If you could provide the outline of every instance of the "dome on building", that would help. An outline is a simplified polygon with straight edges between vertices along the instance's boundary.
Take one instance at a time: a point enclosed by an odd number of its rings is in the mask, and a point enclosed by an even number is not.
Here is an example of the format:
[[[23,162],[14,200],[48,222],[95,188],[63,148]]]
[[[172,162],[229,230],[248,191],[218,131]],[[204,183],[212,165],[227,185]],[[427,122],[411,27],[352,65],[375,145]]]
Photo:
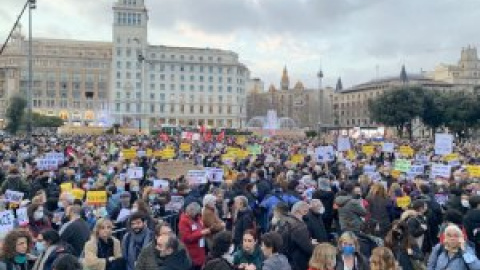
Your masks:
[[[302,82],[300,81],[299,81],[295,84],[294,89],[295,90],[304,90],[304,86]]]

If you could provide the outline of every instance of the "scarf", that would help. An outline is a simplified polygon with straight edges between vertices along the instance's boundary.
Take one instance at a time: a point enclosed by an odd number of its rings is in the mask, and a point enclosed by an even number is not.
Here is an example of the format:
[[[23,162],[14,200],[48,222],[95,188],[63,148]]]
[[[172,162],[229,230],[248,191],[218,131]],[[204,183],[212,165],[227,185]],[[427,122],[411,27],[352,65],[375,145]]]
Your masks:
[[[127,261],[129,265],[128,264],[128,269],[134,269],[134,265],[141,251],[145,245],[145,244],[150,242],[150,238],[147,234],[148,230],[149,229],[145,228],[138,234],[134,233],[133,230],[130,234],[130,237],[127,249],[128,249],[127,258],[125,258]]]
[[[41,254],[40,258],[37,259],[33,268],[33,269],[37,270],[44,269],[45,265],[46,262],[52,253],[55,252],[58,246],[56,245],[52,245],[46,249],[46,251]]]

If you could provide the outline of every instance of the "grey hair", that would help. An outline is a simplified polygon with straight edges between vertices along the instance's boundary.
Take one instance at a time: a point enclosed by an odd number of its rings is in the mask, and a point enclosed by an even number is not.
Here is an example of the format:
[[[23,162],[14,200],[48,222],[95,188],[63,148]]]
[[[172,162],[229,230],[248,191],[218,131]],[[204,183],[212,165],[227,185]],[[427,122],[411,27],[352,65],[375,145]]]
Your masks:
[[[168,239],[166,243],[166,248],[171,248],[173,252],[179,251],[180,243],[177,237],[174,233],[169,233],[168,235]]]
[[[235,199],[237,199],[241,201],[244,207],[247,207],[248,205],[248,200],[246,196],[240,195],[241,196],[236,196]]]
[[[213,203],[213,206],[216,202],[216,198],[215,196],[211,194],[207,194],[207,196],[206,194],[203,200],[203,203],[204,207],[208,205],[212,205]]]
[[[310,202],[310,206],[312,206],[314,204],[318,204],[323,205],[322,201],[318,199],[312,199]]]
[[[194,216],[195,216],[201,213],[201,208],[200,204],[196,202],[189,203],[185,210],[187,214]]]
[[[447,232],[448,231],[453,231],[457,233],[461,238],[463,234],[462,230],[456,225],[454,224],[450,224],[445,228],[444,233],[445,235]]]
[[[298,201],[300,202],[297,202],[292,206],[291,213],[296,213],[302,208],[309,208],[309,207],[308,203],[303,201]]]

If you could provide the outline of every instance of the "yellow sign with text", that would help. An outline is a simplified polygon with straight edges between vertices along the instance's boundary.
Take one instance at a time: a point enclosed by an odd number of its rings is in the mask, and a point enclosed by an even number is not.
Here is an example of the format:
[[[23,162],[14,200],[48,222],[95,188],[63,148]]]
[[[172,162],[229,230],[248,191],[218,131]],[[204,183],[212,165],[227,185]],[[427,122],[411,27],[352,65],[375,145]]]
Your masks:
[[[401,154],[405,157],[413,157],[415,153],[415,151],[409,146],[400,146],[399,150]]]
[[[409,206],[411,202],[411,198],[408,196],[405,196],[401,197],[397,197],[396,199],[396,203],[399,208],[404,208],[404,209],[408,207]]]
[[[191,152],[191,149],[192,147],[190,143],[181,143],[180,148],[181,151],[186,152]]]
[[[294,154],[296,155],[292,155],[291,159],[290,159],[292,163],[297,164],[302,163],[304,160],[304,156],[300,154]]]
[[[107,203],[107,195],[106,191],[88,191],[87,194],[87,204],[101,205]]]
[[[72,183],[64,183],[60,185],[61,189],[61,192],[68,192],[72,191],[73,188]]]
[[[75,199],[83,200],[84,199],[85,191],[82,189],[80,189],[76,188],[71,191],[73,196],[75,197]]]
[[[480,177],[480,165],[468,165],[467,168],[468,174],[469,172],[470,177]]]
[[[371,145],[366,145],[362,146],[362,152],[367,155],[373,155],[375,151],[375,146]]]
[[[123,151],[122,149],[123,158],[126,159],[132,159],[136,158],[137,154],[137,151],[134,149],[124,149]]]

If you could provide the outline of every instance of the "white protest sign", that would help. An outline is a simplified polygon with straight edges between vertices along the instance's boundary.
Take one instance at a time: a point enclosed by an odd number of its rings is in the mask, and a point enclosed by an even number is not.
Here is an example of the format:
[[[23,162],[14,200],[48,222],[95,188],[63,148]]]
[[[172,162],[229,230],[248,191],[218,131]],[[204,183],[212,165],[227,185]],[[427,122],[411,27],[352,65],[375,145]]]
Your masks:
[[[61,162],[63,162],[65,160],[65,156],[64,153],[50,152],[51,153],[46,153],[45,155],[45,159],[58,160]]]
[[[188,182],[195,185],[208,183],[207,182],[207,174],[206,170],[189,170],[187,176]]]
[[[132,167],[134,168],[129,168],[127,171],[127,175],[129,179],[138,179],[143,178],[143,168],[141,167]]]
[[[43,159],[38,159],[37,162],[37,168],[40,170],[54,170],[58,169],[58,165],[59,161],[56,159],[49,159],[45,158]]]
[[[416,155],[415,159],[415,163],[417,163],[423,165],[428,165],[429,163],[429,158],[427,156],[423,155]]]
[[[171,196],[171,199],[169,203],[165,205],[165,210],[168,211],[172,211],[176,212],[180,211],[184,203],[184,197],[182,196]]]
[[[5,198],[8,202],[20,204],[22,200],[23,199],[24,193],[16,191],[10,190],[6,190],[5,194]]]
[[[394,143],[390,143],[384,142],[382,146],[382,150],[383,152],[392,153],[394,152],[394,145],[395,147]]]
[[[375,173],[376,170],[376,166],[374,165],[364,165],[363,170],[365,174],[371,174]]]
[[[119,178],[121,181],[125,181],[126,179],[126,174],[125,173],[121,173],[119,174]]]
[[[201,139],[201,135],[198,133],[194,133],[192,136],[192,140],[195,141],[199,141]]]
[[[155,179],[153,183],[153,186],[154,188],[167,189],[169,188],[169,182],[167,180],[161,179]]]
[[[444,178],[449,178],[451,173],[451,166],[447,165],[439,164],[432,164],[431,171],[431,178],[441,177]]]
[[[409,168],[411,169],[407,172],[407,174],[414,175],[422,175],[424,172],[424,165],[413,165]]]
[[[122,222],[124,221],[131,215],[131,211],[130,209],[122,208],[116,220],[117,224],[118,222]]]
[[[139,150],[138,152],[137,150],[137,156],[140,157],[145,157],[146,155],[146,151]]]
[[[317,148],[316,149],[316,157],[317,161],[322,162],[334,161],[335,154],[334,150],[332,146],[321,146]]]
[[[341,152],[343,151],[347,151],[351,149],[351,146],[350,141],[348,137],[344,137],[340,136],[342,137],[338,137],[337,144],[337,150]]]
[[[449,154],[453,152],[453,135],[449,134],[439,133],[436,134],[435,135],[435,143],[434,147],[436,156],[437,155],[445,155]]]
[[[25,207],[23,207],[16,210],[16,214],[18,223],[20,226],[24,226],[28,224],[29,222],[28,214],[27,213],[27,208]]]
[[[461,165],[461,164],[459,160],[452,160],[448,162],[448,165],[452,167],[462,166]]]
[[[208,167],[205,169],[207,173],[207,178],[213,182],[223,182],[223,180],[224,172],[222,168],[218,168]]]
[[[379,182],[383,179],[382,178],[379,172],[376,172],[369,174],[370,179],[374,182]]]
[[[5,232],[7,232],[13,229],[14,229],[15,218],[12,210],[8,210],[6,211],[0,212],[0,231]]]

